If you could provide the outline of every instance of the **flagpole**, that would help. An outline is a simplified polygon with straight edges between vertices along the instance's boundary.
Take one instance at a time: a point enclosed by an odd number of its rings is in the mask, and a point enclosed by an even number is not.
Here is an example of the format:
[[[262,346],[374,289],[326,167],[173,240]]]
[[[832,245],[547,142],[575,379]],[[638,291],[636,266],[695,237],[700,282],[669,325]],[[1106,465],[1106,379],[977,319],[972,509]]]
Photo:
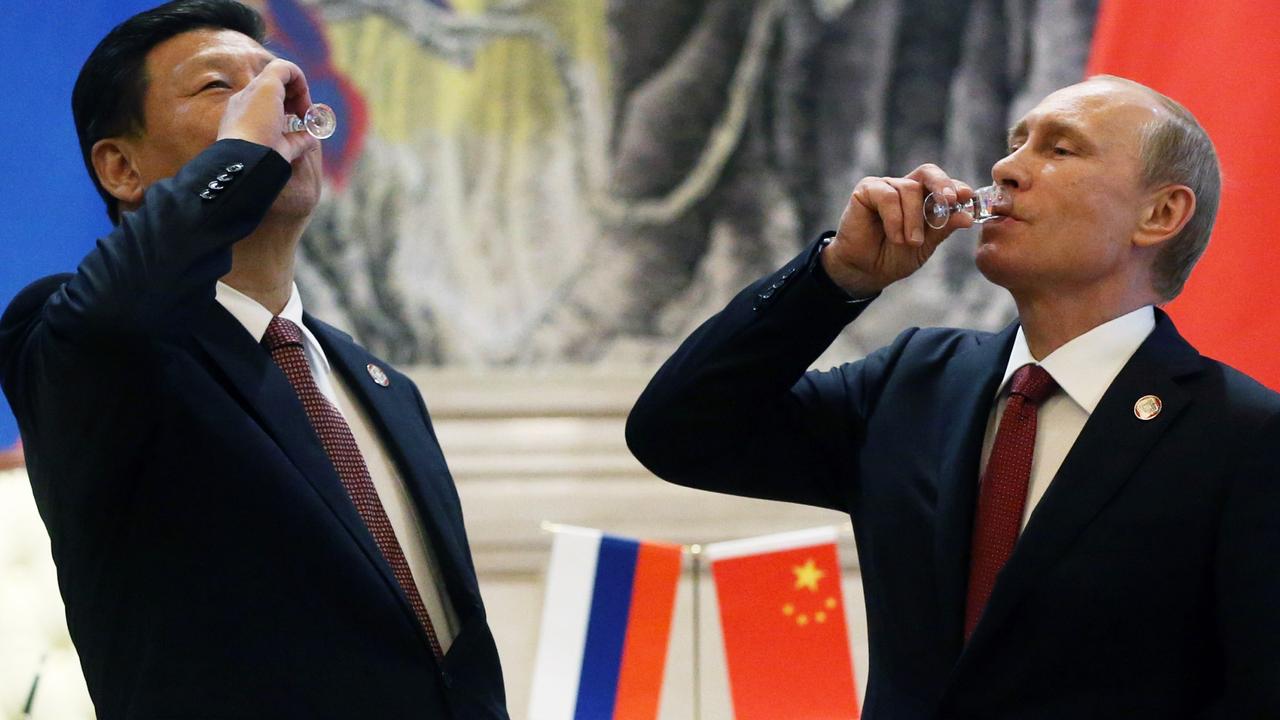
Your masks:
[[[24,706],[22,712],[21,718],[24,720],[31,720],[34,702],[42,674],[49,654],[45,653],[40,660]]]
[[[700,592],[702,547],[696,543],[689,547],[692,566],[692,602],[693,624],[692,651],[693,655],[692,672],[693,696],[693,720],[701,720],[701,623]]]

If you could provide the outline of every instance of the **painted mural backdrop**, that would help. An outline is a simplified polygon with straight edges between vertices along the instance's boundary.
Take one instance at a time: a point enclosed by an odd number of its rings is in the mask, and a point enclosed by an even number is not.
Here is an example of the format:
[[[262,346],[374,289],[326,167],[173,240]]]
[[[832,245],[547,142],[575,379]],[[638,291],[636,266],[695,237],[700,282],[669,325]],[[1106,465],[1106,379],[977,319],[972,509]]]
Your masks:
[[[1002,152],[1007,124],[1044,93],[1081,77],[1091,38],[1096,2],[1045,2],[850,0],[535,0],[521,1],[323,0],[300,8],[323,27],[323,65],[342,75],[359,98],[351,117],[367,119],[357,158],[342,165],[304,242],[302,281],[313,309],[353,330],[369,347],[400,362],[481,366],[653,364],[743,285],[795,255],[817,232],[834,226],[855,181],[866,174],[904,173],[922,162],[935,162],[980,184]],[[856,356],[885,341],[908,323],[998,326],[1012,316],[1008,299],[976,275],[971,259],[973,235],[955,238],[921,276],[878,305],[844,337],[832,355]]]
[[[273,29],[274,49],[305,67],[315,98],[336,106],[343,129],[325,145],[328,182],[322,206],[304,239],[300,282],[310,309],[346,328],[375,351],[403,364],[490,366],[657,364],[681,338],[743,286],[793,256],[817,233],[835,225],[854,182],[865,174],[903,173],[929,160],[979,184],[1003,148],[1005,127],[1041,94],[1082,76],[1097,2],[1079,1],[909,0],[260,0]],[[859,356],[910,323],[998,326],[1012,316],[1009,301],[977,275],[970,260],[973,236],[954,238],[922,275],[873,308],[833,349],[832,357]],[[72,157],[61,183],[81,198],[82,225],[55,235],[66,247],[37,270],[30,261],[0,271],[6,299],[32,276],[71,268],[106,226],[79,165],[65,102],[77,67],[107,27],[149,3],[97,3],[77,38],[30,8],[22,24],[44,23],[65,59],[48,84],[60,153]]]
[[[323,202],[303,241],[300,283],[310,309],[351,331],[373,350],[403,364],[491,367],[655,365],[692,329],[746,283],[776,267],[837,221],[853,184],[864,175],[902,173],[930,161],[977,185],[1003,151],[1005,128],[1043,95],[1084,75],[1100,1],[1096,0],[256,0],[271,22],[274,50],[304,65],[316,98],[336,106],[342,130],[325,144],[327,181]],[[107,225],[78,160],[67,104],[76,68],[106,29],[149,2],[4,4],[0,57],[12,142],[4,143],[3,203],[13,233],[0,248],[0,302],[38,274],[70,269]],[[1266,88],[1247,90],[1250,73],[1212,71],[1235,47],[1255,63],[1261,49],[1280,47],[1277,37],[1244,37],[1275,26],[1270,0],[1246,3],[1249,12],[1183,1],[1142,20],[1110,23],[1109,47],[1155,59],[1147,81],[1166,82],[1198,112],[1215,119],[1214,136],[1246,137],[1259,123],[1232,124],[1225,108],[1249,106]],[[916,278],[894,287],[840,338],[826,360],[858,357],[913,323],[997,328],[1013,316],[1011,302],[973,269],[973,233],[955,235]],[[11,419],[0,411],[0,449],[17,440]],[[1204,89],[1239,87],[1236,101],[1213,100]],[[1143,0],[1111,0],[1105,8],[1151,9]],[[1215,293],[1193,280],[1187,294]],[[1174,30],[1189,40],[1170,51]],[[1224,156],[1231,200],[1232,159]],[[1177,69],[1181,62],[1203,70],[1193,75]],[[1130,67],[1104,60],[1096,70]]]

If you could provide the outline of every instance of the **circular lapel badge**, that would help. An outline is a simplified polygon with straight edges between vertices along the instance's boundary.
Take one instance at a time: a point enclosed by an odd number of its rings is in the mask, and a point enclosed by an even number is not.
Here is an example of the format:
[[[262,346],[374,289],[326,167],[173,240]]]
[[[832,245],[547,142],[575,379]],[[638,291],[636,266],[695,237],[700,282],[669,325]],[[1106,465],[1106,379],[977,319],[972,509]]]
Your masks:
[[[1162,406],[1162,402],[1159,397],[1152,395],[1146,395],[1139,399],[1134,406],[1134,413],[1137,418],[1144,421],[1148,421],[1153,419],[1161,412]]]
[[[381,368],[373,364],[367,364],[367,370],[374,382],[383,387],[388,387],[390,383],[389,377],[386,374]]]

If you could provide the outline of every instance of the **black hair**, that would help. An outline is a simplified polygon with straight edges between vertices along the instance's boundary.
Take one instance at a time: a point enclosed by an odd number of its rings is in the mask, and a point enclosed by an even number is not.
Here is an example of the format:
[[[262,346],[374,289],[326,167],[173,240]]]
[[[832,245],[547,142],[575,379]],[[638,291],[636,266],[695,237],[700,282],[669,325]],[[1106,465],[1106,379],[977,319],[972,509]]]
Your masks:
[[[265,24],[257,11],[234,0],[175,0],[131,17],[112,29],[99,43],[82,66],[72,93],[72,110],[83,160],[96,189],[103,199],[112,222],[119,223],[118,201],[102,185],[93,166],[91,155],[94,144],[105,138],[138,133],[145,131],[144,101],[147,90],[146,57],[154,47],[173,37],[189,31],[208,28],[233,30],[262,43],[266,34]]]

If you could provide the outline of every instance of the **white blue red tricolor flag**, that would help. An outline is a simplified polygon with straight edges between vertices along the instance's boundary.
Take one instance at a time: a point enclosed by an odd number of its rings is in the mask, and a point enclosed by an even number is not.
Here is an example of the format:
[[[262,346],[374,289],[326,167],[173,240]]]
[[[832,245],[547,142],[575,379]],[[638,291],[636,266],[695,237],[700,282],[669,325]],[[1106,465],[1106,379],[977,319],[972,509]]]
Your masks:
[[[611,536],[597,530],[559,526],[555,528],[528,718],[534,720],[651,720],[657,717],[682,557],[681,546]]]

